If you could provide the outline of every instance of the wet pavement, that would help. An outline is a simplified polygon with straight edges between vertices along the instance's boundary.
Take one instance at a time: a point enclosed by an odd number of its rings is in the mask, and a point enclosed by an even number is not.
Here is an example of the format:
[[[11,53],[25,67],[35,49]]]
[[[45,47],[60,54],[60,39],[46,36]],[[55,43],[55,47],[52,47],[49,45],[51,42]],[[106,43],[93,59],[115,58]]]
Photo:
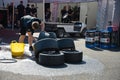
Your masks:
[[[31,57],[32,53],[29,51],[28,50],[28,45],[29,44],[25,43],[25,55],[23,58],[19,59],[14,59],[18,62],[12,63],[0,63],[0,80],[120,80],[120,48],[105,50],[106,49],[96,48],[92,49],[88,48],[85,47],[85,40],[81,38],[73,38],[75,43],[76,50],[84,51],[83,52],[83,61],[82,63],[72,64],[65,63],[64,65],[51,67],[47,66],[43,66],[39,64],[37,64],[32,56]],[[1,58],[5,55],[9,55],[11,54],[9,48],[10,50],[10,48],[9,44],[11,40],[15,39],[17,40],[19,36],[18,33],[18,31],[14,32],[12,30],[11,34],[4,34],[0,35],[4,40],[4,42],[7,44],[0,45],[4,48],[1,50],[0,51],[0,58]],[[34,37],[36,37],[40,34],[38,32],[34,34]],[[7,58],[12,58],[12,56],[8,56]],[[3,35],[5,36],[2,36]]]

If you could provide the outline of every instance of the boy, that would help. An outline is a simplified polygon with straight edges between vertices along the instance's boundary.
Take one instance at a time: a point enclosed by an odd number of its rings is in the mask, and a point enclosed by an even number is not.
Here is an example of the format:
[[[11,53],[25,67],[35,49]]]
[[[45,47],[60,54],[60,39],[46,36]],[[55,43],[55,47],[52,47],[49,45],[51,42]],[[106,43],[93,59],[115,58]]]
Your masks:
[[[40,19],[39,19],[35,17],[29,16],[31,15],[25,15],[27,16],[23,16],[20,21],[21,30],[20,31],[21,34],[19,38],[19,42],[22,43],[23,43],[27,32],[28,36],[29,50],[32,51],[33,51],[32,43],[33,41],[33,36],[34,30],[40,29],[38,28],[41,27],[41,31],[44,31],[44,26]]]

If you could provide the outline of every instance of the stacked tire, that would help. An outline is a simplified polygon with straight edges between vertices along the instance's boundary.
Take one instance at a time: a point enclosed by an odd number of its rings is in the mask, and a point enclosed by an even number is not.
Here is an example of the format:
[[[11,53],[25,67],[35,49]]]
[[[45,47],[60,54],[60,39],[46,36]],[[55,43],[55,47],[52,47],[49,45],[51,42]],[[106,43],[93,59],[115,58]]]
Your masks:
[[[46,38],[51,38],[56,39],[57,37],[55,33],[53,32],[51,32],[41,31],[38,37],[38,41],[39,40]]]
[[[57,37],[56,36],[55,33],[51,33],[53,32],[49,33],[43,32],[39,35],[39,39],[34,45],[34,50],[35,54],[36,62],[45,66],[54,66],[63,65],[64,63],[64,54],[63,53],[59,51],[59,46],[58,48],[57,40],[53,38]]]
[[[84,52],[75,50],[75,48],[74,41],[71,39],[69,38],[66,38],[58,40],[58,44],[59,48],[60,49],[63,54],[64,52],[64,58],[65,62],[70,63],[77,63],[82,62],[83,57],[83,53]]]
[[[37,63],[39,63],[46,66],[53,66],[60,65],[64,64],[64,54],[59,52],[59,49],[57,44],[57,40],[50,38],[45,38],[47,39],[42,39],[37,42],[34,44],[35,56]]]
[[[38,63],[45,66],[54,66],[63,65],[65,62],[70,63],[75,63],[82,62],[83,57],[83,53],[84,52],[80,51],[75,50],[75,46],[74,41],[70,38],[65,38],[58,40],[56,38],[56,34],[52,32],[46,33],[48,32],[41,32],[38,38],[38,40],[34,45],[34,51],[37,64]]]

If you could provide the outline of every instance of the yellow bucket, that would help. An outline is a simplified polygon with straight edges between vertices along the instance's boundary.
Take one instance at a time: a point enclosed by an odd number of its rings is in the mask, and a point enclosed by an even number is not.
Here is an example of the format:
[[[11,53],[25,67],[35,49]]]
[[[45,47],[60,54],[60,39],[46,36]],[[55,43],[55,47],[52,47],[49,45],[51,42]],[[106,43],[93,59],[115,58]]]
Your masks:
[[[19,57],[23,56],[24,52],[24,45],[25,47],[24,43],[18,43],[18,42],[14,40],[15,41],[12,41],[10,45],[13,58],[14,57]]]

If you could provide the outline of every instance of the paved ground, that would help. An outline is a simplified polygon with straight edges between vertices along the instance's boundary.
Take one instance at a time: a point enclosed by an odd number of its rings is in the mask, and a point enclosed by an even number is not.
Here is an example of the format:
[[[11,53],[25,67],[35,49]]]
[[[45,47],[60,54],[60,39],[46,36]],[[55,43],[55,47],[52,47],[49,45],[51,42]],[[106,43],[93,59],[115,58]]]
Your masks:
[[[101,48],[90,49],[85,47],[85,40],[80,38],[74,38],[75,45],[77,50],[79,50],[83,51],[84,54],[83,58],[83,62],[82,63],[74,64],[70,64],[64,63],[66,64],[58,67],[47,67],[40,65],[36,64],[32,57],[31,59],[31,54],[28,50],[28,45],[27,43],[25,48],[26,48],[25,52],[26,56],[22,59],[17,59],[17,62],[15,63],[0,63],[0,80],[120,80],[120,48],[118,48],[110,50],[100,49]],[[13,34],[11,34],[10,33],[8,37],[6,33],[5,35],[4,33],[4,37],[0,35],[0,37],[4,38],[5,40],[3,41],[8,42],[8,43],[3,45],[0,45],[8,48],[3,51],[1,49],[0,54],[0,56],[6,54],[10,54],[9,52],[9,42],[14,38],[14,39],[18,38],[17,32],[13,32],[12,30]],[[38,33],[37,33],[33,36],[38,36]],[[12,38],[13,35],[17,37]],[[7,40],[6,40],[7,38],[9,39]],[[5,37],[6,35],[7,37]],[[10,56],[9,58],[11,58]]]

